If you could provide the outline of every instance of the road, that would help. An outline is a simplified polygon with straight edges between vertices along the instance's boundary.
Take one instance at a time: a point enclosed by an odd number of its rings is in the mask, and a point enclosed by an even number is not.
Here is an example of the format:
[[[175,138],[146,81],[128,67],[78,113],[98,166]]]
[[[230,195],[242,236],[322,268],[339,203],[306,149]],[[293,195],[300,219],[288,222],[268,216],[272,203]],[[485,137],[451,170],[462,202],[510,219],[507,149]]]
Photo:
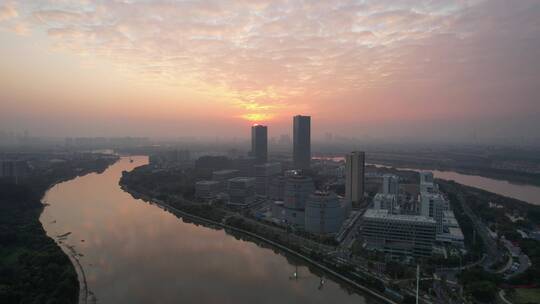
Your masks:
[[[487,271],[491,271],[490,266],[496,262],[502,259],[503,253],[499,250],[496,242],[490,235],[488,230],[484,223],[479,219],[478,219],[474,213],[466,203],[464,198],[462,194],[458,192],[457,198],[463,209],[465,213],[471,220],[475,228],[477,235],[482,239],[484,243],[486,248],[486,252],[487,256],[482,263],[482,267]]]

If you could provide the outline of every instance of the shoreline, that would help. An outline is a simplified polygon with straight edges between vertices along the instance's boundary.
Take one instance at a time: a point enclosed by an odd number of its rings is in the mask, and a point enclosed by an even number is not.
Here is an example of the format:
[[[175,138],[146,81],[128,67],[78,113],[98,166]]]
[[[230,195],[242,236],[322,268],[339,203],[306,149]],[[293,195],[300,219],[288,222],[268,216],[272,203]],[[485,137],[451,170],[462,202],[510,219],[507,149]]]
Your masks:
[[[128,185],[120,183],[120,188],[134,198],[139,199],[148,203],[154,204],[162,208],[167,211],[172,212],[183,217],[184,218],[201,222],[208,225],[219,227],[226,230],[230,230],[256,239],[296,257],[330,275],[347,284],[355,289],[371,296],[384,303],[394,304],[398,304],[398,302],[388,298],[384,295],[354,281],[343,275],[301,253],[294,250],[286,246],[252,232],[202,217],[186,212],[157,199],[130,189]]]
[[[48,191],[60,184],[91,174],[98,174],[102,173],[110,167],[118,162],[121,158],[117,157],[114,161],[110,162],[104,167],[85,170],[81,172],[77,172],[75,176],[62,177],[55,180],[43,193],[40,199],[41,206],[39,211],[38,220],[46,237],[51,239],[69,259],[77,275],[77,280],[79,284],[78,289],[78,297],[77,304],[88,303],[89,292],[85,272],[77,256],[77,253],[73,247],[68,245],[61,240],[60,236],[48,235],[41,221],[41,217],[46,207],[50,205],[49,202],[45,202],[43,201]]]

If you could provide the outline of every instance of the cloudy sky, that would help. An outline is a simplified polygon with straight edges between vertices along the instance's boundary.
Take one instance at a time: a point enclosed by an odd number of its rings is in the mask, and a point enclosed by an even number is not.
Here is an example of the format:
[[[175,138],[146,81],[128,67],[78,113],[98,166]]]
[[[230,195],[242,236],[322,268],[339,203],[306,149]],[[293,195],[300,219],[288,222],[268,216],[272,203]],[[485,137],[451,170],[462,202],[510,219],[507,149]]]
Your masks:
[[[0,0],[0,130],[26,129],[37,135],[123,135],[168,136],[203,135],[248,136],[248,126],[256,122],[269,124],[271,134],[289,133],[293,114],[312,115],[314,134],[332,133],[358,137],[393,138],[401,137],[468,139],[474,136],[489,138],[538,138],[540,127],[540,0],[432,0],[282,1],[278,0],[194,1],[126,0],[122,1],[58,0],[18,1]]]

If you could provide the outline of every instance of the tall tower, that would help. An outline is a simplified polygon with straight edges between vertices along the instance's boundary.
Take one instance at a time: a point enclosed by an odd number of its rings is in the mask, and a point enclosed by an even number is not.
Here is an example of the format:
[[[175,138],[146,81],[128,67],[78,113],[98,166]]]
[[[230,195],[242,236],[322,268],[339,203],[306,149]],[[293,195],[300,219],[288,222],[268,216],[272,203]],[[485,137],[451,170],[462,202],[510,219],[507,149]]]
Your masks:
[[[310,133],[311,116],[304,116],[298,115],[293,117],[293,159],[294,165],[296,169],[309,169],[310,165],[311,157],[311,138]]]
[[[357,203],[363,201],[365,184],[364,182],[365,160],[365,152],[356,151],[350,153],[346,155],[346,192],[345,197],[346,203],[351,203],[355,202]]]
[[[254,125],[251,129],[251,156],[255,157],[257,163],[267,163],[267,126],[259,125]]]
[[[384,174],[383,177],[383,194],[392,194],[397,196],[399,193],[399,180],[397,176],[390,174]]]

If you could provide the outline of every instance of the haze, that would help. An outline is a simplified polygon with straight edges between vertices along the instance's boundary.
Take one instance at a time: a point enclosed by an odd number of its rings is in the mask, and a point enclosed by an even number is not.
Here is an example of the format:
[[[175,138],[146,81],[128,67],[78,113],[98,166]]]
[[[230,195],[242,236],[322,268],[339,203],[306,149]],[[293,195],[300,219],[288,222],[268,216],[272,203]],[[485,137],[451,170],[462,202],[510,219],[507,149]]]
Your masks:
[[[477,137],[510,142],[516,139],[539,143],[540,112],[540,0],[451,1],[369,1],[87,1],[81,0],[1,1],[0,7],[0,130],[12,131],[27,129],[33,134],[45,136],[249,136],[249,126],[255,123],[266,123],[272,136],[291,132],[291,116],[297,114],[312,115],[314,136],[330,132],[346,136],[384,138],[416,137],[425,140],[444,140],[467,141]]]

